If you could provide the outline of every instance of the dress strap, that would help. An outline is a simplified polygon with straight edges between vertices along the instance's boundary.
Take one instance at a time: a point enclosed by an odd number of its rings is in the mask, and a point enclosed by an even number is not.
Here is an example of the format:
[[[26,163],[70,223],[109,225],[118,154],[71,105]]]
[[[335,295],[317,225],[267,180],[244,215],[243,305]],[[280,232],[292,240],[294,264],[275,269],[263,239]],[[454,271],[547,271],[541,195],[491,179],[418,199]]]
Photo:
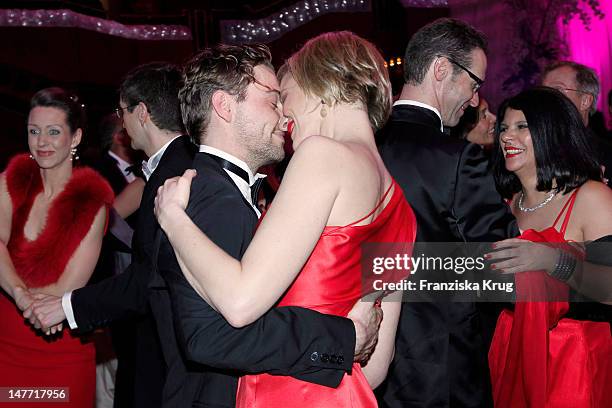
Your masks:
[[[363,221],[369,217],[376,212],[379,207],[385,202],[386,198],[394,185],[395,185],[395,181],[393,179],[390,185],[380,200],[374,208],[366,215],[358,220],[351,223],[346,226],[352,226],[359,223]]]
[[[579,189],[579,187],[574,190],[574,191],[559,213],[553,224],[553,228],[556,228],[557,223],[565,211],[565,216],[561,227],[560,232],[565,237],[565,232],[570,219],[575,200]]]

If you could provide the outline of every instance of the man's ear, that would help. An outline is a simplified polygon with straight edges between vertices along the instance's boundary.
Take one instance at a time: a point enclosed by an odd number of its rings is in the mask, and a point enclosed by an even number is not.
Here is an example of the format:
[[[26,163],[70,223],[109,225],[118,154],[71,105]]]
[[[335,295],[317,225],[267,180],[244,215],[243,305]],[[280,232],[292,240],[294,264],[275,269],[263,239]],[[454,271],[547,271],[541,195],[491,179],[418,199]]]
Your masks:
[[[140,123],[144,126],[144,124],[149,116],[149,112],[147,107],[143,102],[139,102],[137,106],[135,108],[135,112]]]
[[[235,102],[233,97],[226,92],[221,90],[218,90],[213,93],[212,98],[212,107],[217,115],[224,121],[229,122],[232,120],[234,107]]]
[[[434,77],[437,81],[441,81],[449,75],[451,75],[453,70],[450,62],[447,58],[443,57],[437,57],[433,62],[433,68],[432,66]]]
[[[581,94],[580,105],[580,111],[589,111],[594,99],[593,95],[587,93],[583,93]]]

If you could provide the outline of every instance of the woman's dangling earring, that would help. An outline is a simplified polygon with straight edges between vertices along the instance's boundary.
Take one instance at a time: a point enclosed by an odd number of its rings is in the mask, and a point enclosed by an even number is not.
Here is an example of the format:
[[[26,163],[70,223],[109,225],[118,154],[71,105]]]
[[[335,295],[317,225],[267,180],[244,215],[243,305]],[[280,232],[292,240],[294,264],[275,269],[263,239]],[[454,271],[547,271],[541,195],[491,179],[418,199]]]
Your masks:
[[[327,109],[325,101],[321,100],[321,105],[320,116],[324,118],[327,116]]]
[[[77,149],[78,148],[74,147],[70,149],[71,155],[70,159],[71,161],[80,159],[77,153]]]
[[[34,158],[32,154],[30,152],[29,157],[30,159],[34,160]]]

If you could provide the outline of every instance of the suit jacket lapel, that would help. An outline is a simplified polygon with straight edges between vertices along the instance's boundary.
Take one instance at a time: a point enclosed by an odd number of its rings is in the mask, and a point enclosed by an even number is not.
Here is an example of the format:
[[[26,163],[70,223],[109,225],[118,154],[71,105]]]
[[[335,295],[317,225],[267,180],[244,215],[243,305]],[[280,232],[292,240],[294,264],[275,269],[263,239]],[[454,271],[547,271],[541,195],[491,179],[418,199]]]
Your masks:
[[[239,194],[242,199],[243,203],[252,211],[255,216],[257,215],[250,202],[246,200],[242,193],[238,187],[232,179],[222,167],[212,158],[208,154],[200,152],[196,154],[194,161],[194,166],[197,170],[199,166],[203,166],[201,167],[219,174],[224,177]]]
[[[257,221],[257,216],[249,202],[245,199],[240,190],[231,178],[221,166],[213,159],[204,153],[196,153],[191,167],[197,170],[199,175],[206,177],[206,173],[216,173],[225,179],[229,185],[236,190],[237,194],[241,197],[244,205],[249,208],[249,212],[253,217],[253,226]],[[157,266],[162,234],[161,228],[157,228],[155,235],[153,246],[153,254],[152,254],[154,273],[149,285],[150,288],[159,289],[167,288],[166,283],[157,271]],[[149,181],[152,182],[156,172],[154,172]],[[151,189],[155,194],[157,187]],[[147,187],[154,185],[147,183]]]

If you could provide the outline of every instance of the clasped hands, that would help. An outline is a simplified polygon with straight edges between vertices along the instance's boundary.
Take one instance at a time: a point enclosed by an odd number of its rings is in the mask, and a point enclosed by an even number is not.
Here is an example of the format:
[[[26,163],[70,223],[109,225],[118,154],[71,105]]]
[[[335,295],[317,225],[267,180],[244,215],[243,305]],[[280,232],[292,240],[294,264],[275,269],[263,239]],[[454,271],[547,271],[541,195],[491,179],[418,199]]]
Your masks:
[[[14,288],[14,300],[18,307],[22,312],[25,319],[37,329],[41,330],[47,335],[52,335],[62,331],[63,327],[63,323],[66,318],[61,301],[61,297],[42,293],[34,293],[28,289],[18,286]]]

